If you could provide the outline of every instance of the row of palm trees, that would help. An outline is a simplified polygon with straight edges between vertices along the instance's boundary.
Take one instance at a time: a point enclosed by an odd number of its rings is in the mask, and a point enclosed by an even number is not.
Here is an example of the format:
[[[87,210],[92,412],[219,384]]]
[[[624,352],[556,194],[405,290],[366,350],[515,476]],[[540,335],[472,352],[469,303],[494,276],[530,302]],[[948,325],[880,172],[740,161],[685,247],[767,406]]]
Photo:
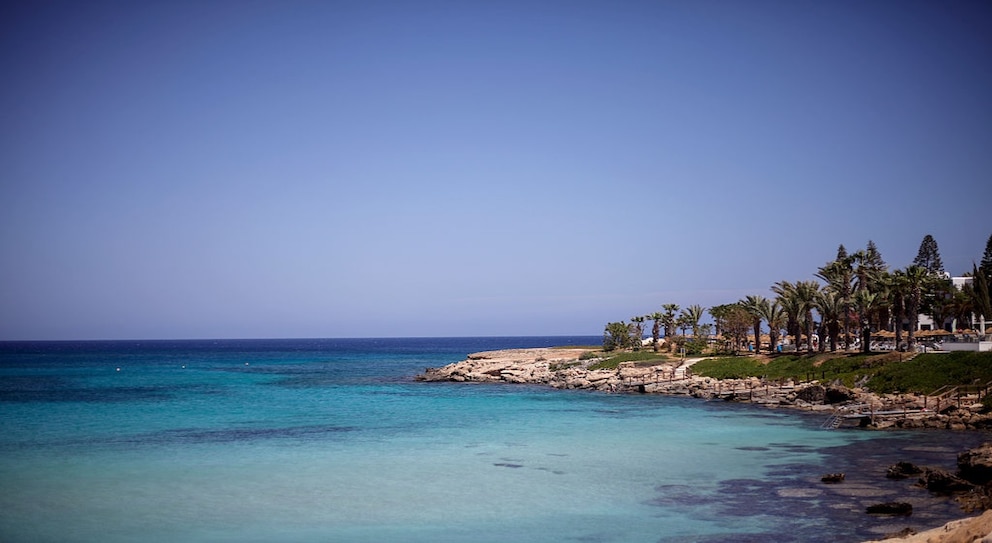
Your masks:
[[[975,268],[976,283],[986,284],[983,301],[981,292],[956,290],[941,269],[915,264],[890,272],[873,242],[869,241],[866,248],[849,255],[841,244],[835,259],[819,268],[815,276],[820,280],[779,281],[770,288],[775,298],[753,295],[731,304],[709,308],[716,324],[716,333],[739,337],[739,329],[746,324],[753,330],[755,351],[761,350],[762,323],[766,323],[769,330],[768,350],[775,352],[782,329],[793,338],[798,349],[804,335],[806,351],[826,350],[828,342],[830,351],[853,346],[852,334],[865,352],[869,352],[872,329],[894,329],[896,346],[915,350],[919,315],[925,308],[938,324],[948,317],[956,317],[963,320],[974,311],[988,311],[988,288],[982,270]],[[662,328],[666,338],[674,337],[675,329],[699,331],[703,308],[695,304],[682,310],[676,303],[662,305],[663,311],[634,317],[629,328],[631,337],[643,338],[643,322],[653,321],[651,337],[657,352]],[[902,323],[908,321],[904,344]],[[814,337],[827,339],[814,346]]]
[[[704,307],[697,305],[691,305],[683,309],[677,304],[669,303],[662,306],[663,311],[641,316],[635,316],[631,320],[634,325],[633,334],[638,338],[643,337],[643,323],[648,320],[653,321],[651,338],[654,351],[658,351],[660,344],[661,331],[664,327],[664,337],[669,338],[674,337],[675,329],[680,329],[684,338],[687,330],[692,329],[696,333],[699,329],[700,322],[703,317]]]

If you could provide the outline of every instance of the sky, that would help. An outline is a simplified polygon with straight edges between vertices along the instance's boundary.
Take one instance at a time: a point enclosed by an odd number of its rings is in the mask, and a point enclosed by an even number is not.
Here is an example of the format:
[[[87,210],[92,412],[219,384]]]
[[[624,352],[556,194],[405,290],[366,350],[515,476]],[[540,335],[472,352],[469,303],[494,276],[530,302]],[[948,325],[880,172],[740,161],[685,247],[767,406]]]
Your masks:
[[[664,303],[710,307],[755,294],[768,296],[775,281],[809,279],[844,246],[852,253],[873,240],[892,269],[910,265],[927,233],[935,237],[947,272],[960,276],[979,260],[992,231],[992,3],[985,1],[442,1],[95,1],[5,1],[0,20],[0,340],[558,335],[600,335],[606,323],[661,310]]]

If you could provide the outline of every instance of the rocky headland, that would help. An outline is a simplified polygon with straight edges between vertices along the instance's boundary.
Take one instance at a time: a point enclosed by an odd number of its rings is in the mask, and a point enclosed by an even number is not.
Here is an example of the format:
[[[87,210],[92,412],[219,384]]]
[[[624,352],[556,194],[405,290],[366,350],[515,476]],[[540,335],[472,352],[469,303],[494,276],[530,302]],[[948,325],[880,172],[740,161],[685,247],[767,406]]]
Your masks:
[[[874,429],[900,428],[904,429],[925,428],[961,430],[992,429],[992,414],[981,413],[982,405],[975,403],[953,403],[915,394],[876,394],[861,388],[848,388],[836,382],[804,381],[768,382],[759,378],[737,379],[717,379],[693,374],[692,366],[698,359],[674,360],[655,364],[621,363],[616,369],[594,369],[600,359],[591,357],[589,349],[567,348],[533,348],[490,351],[471,354],[464,360],[438,368],[429,368],[416,378],[422,381],[495,382],[542,385],[562,389],[580,389],[616,393],[652,393],[751,403],[772,407],[820,411],[835,418],[828,423],[835,425],[854,425]]]

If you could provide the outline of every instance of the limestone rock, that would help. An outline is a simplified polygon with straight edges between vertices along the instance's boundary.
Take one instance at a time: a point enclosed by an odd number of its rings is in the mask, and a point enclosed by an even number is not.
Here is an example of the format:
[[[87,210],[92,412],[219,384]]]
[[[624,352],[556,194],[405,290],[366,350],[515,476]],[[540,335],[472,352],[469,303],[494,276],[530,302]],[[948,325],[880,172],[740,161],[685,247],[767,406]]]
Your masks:
[[[826,393],[826,389],[820,385],[813,385],[803,389],[797,393],[797,399],[810,403],[823,404]]]
[[[980,516],[953,521],[940,527],[895,539],[886,539],[885,543],[992,543],[992,511],[987,511]]]
[[[930,491],[942,494],[951,494],[961,492],[967,492],[974,489],[974,485],[965,480],[939,468],[924,468],[919,480],[918,484]]]
[[[992,443],[985,443],[980,446],[962,453],[958,455],[957,462],[960,476],[970,482],[977,485],[985,485],[992,482]]]

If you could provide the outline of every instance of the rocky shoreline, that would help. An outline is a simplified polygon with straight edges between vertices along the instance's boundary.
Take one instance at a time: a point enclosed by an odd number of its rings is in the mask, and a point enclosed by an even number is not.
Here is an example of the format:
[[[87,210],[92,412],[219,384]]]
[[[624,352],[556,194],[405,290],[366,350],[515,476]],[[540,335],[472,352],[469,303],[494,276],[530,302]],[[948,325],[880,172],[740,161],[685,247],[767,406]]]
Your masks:
[[[612,393],[651,393],[750,403],[775,408],[797,409],[824,413],[825,425],[837,427],[848,423],[871,429],[907,429],[982,430],[992,429],[992,415],[980,413],[980,405],[956,404],[939,405],[934,399],[918,395],[878,395],[863,389],[850,389],[838,383],[804,382],[767,383],[759,379],[723,380],[694,375],[691,368],[696,359],[673,361],[650,365],[623,363],[616,369],[590,369],[599,359],[589,358],[588,349],[564,348],[540,348],[491,351],[470,354],[465,360],[439,368],[429,368],[415,378],[420,381],[439,382],[534,384],[561,389],[591,390]],[[958,455],[958,473],[901,463],[889,469],[889,478],[918,477],[917,485],[939,495],[953,496],[967,514],[992,508],[992,443]],[[885,540],[921,543],[992,542],[992,509],[979,516],[951,522],[942,527],[919,533],[908,531],[893,535]],[[843,484],[844,474],[824,474],[823,484]],[[876,506],[905,514],[906,503],[883,503]]]
[[[992,429],[992,414],[980,413],[982,405],[975,403],[950,403],[914,394],[875,394],[860,388],[848,388],[838,383],[816,381],[771,383],[758,378],[740,379],[717,379],[692,374],[692,364],[699,359],[678,360],[649,365],[622,363],[617,369],[589,369],[600,359],[588,358],[589,349],[563,348],[534,348],[489,351],[470,354],[465,360],[437,368],[429,368],[415,378],[421,381],[492,382],[541,385],[561,389],[591,390],[612,393],[651,393],[750,403],[776,408],[791,408],[824,413],[824,418],[835,417],[831,424],[857,425],[872,429],[923,429],[976,430]]]

